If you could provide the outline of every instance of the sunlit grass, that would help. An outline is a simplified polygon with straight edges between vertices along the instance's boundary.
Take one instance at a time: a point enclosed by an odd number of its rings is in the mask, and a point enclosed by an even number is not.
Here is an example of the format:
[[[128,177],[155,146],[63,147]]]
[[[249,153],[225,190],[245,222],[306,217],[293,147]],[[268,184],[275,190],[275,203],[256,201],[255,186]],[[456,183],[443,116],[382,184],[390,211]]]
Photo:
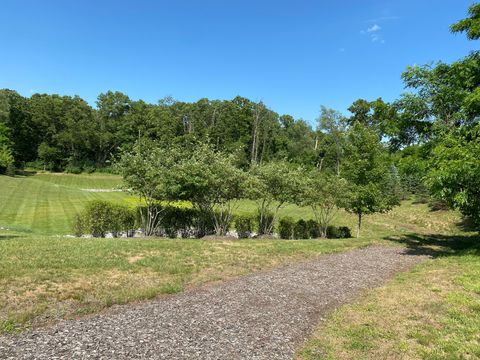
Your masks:
[[[480,359],[480,237],[472,235],[461,237],[443,238],[439,241],[434,241],[437,247],[432,247],[439,257],[417,266],[410,272],[398,275],[386,286],[370,291],[356,303],[340,308],[322,324],[312,338],[299,353],[298,358],[306,360],[325,359]]]
[[[216,240],[126,239],[87,239],[20,235],[9,232],[0,236],[0,322],[2,331],[14,331],[30,325],[93,312],[112,305],[151,298],[163,294],[171,294],[189,287],[212,281],[217,281],[271,267],[289,261],[295,261],[322,254],[348,250],[373,243],[373,239],[351,240],[323,240],[319,241],[251,240],[227,241]]]

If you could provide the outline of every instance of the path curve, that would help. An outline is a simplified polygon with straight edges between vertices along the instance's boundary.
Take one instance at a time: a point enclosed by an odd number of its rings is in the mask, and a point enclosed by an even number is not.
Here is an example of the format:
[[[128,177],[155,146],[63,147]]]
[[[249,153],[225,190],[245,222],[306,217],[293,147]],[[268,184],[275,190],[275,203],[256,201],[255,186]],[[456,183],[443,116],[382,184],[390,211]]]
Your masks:
[[[394,274],[426,258],[396,247],[372,246],[338,254],[324,255],[312,260],[280,267],[270,271],[257,273],[222,283],[208,286],[176,295],[135,305],[118,306],[107,312],[78,320],[64,321],[52,327],[23,333],[18,335],[0,337],[0,358],[5,359],[226,359],[291,359],[296,349],[311,333],[317,324],[335,307],[352,299],[359,290],[379,285]]]

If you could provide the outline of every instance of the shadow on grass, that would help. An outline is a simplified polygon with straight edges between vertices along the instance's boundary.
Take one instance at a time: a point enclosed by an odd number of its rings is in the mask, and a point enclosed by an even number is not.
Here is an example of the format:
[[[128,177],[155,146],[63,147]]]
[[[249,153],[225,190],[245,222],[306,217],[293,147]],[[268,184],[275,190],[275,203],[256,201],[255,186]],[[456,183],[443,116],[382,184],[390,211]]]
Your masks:
[[[14,238],[18,238],[20,236],[18,235],[9,235],[1,234],[0,237],[0,241],[14,239]]]
[[[15,176],[22,177],[35,176],[33,175],[37,174],[37,171],[33,170],[24,170],[20,169],[15,171]]]
[[[474,254],[480,256],[480,235],[446,235],[438,234],[422,235],[413,233],[400,236],[392,237],[386,237],[383,239],[406,245],[409,254],[416,255],[428,255],[433,257],[444,256],[456,256],[468,253]]]

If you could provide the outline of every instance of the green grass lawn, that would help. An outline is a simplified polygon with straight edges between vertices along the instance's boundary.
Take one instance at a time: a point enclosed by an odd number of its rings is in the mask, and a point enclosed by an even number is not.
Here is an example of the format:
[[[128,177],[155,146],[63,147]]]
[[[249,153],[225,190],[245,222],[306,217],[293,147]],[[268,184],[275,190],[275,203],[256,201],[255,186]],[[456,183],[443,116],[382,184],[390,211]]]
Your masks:
[[[120,176],[105,174],[84,174],[78,175],[66,174],[39,173],[29,176],[18,176],[14,177],[0,176],[0,227],[6,228],[20,232],[44,235],[62,235],[71,234],[73,221],[75,214],[82,210],[86,203],[91,200],[100,199],[133,205],[139,202],[138,197],[122,192],[93,192],[87,190],[98,189],[117,189],[123,184]],[[424,233],[432,230],[444,232],[452,230],[458,217],[457,213],[444,211],[433,212],[424,204],[414,204],[410,202],[405,202],[402,207],[395,209],[389,213],[365,217],[362,235],[368,237],[376,236],[380,237],[399,232],[417,232]],[[310,208],[303,208],[293,205],[287,205],[279,212],[279,217],[289,216],[295,219],[308,219],[313,217]],[[340,210],[334,221],[335,225],[345,225],[351,228],[353,234],[356,224],[356,217]],[[237,214],[253,214],[256,210],[255,201],[243,200],[238,203]]]
[[[41,174],[11,177],[5,176],[0,176],[0,226],[6,228],[20,232],[50,235],[65,234],[72,233],[73,219],[76,213],[82,210],[87,201],[97,199],[103,199],[118,202],[134,202],[138,199],[121,192],[94,192],[85,190],[100,189],[112,189],[119,186],[122,182],[119,176],[100,174],[82,175],[60,174]]]
[[[304,240],[242,240],[238,241],[150,239],[89,239],[17,235],[10,232],[0,234],[0,332],[8,332],[28,326],[98,311],[111,305],[151,298],[159,295],[177,292],[186,288],[213,281],[217,281],[271,267],[289,261],[294,261],[326,253],[338,252],[371,244],[373,239],[349,240],[324,240],[320,241]]]
[[[472,329],[478,328],[479,296],[479,270],[478,253],[451,247],[453,236],[468,236],[457,227],[461,219],[458,213],[450,211],[433,211],[426,205],[406,201],[389,213],[365,216],[361,239],[331,240],[241,240],[237,241],[182,239],[82,239],[61,236],[71,233],[72,218],[89,200],[102,199],[134,205],[139,199],[123,192],[92,192],[87,189],[113,189],[122,185],[119,176],[101,174],[77,175],[39,173],[31,176],[0,177],[0,226],[10,230],[0,230],[0,334],[98,311],[112,305],[147,299],[176,292],[208,282],[217,281],[268,268],[287,262],[379,243],[401,246],[421,246],[427,244],[430,249],[444,255],[417,267],[413,272],[399,276],[386,287],[371,292],[358,303],[342,308],[333,315],[299,355],[305,359],[328,358],[415,358],[422,357],[441,358],[459,351],[463,341],[472,358],[478,354],[478,339]],[[310,209],[289,205],[282,209],[280,215],[307,219],[313,217]],[[353,230],[356,224],[356,216],[340,211],[334,221],[335,225],[347,225]],[[237,213],[254,213],[255,202],[239,201]],[[429,241],[431,233],[443,241]]]
[[[454,236],[418,236],[414,235],[399,237],[401,242],[414,249],[426,248],[435,258],[419,265],[409,272],[398,275],[384,287],[369,291],[357,302],[340,308],[320,326],[313,337],[298,353],[298,359],[310,360],[322,359],[480,359],[480,236],[471,234]]]

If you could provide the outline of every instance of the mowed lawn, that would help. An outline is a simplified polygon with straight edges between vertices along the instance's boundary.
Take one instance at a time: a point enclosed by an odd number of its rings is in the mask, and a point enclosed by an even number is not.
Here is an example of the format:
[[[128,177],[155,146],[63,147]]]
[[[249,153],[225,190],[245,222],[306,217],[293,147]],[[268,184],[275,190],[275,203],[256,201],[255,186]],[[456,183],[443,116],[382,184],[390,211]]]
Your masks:
[[[124,192],[117,191],[122,185],[122,180],[119,176],[107,174],[83,174],[79,175],[50,173],[40,173],[29,176],[18,176],[14,177],[0,176],[0,227],[24,233],[31,233],[45,235],[61,235],[72,234],[72,228],[74,216],[83,209],[87,202],[96,199],[101,199],[135,206],[139,201],[138,197]],[[379,214],[365,217],[361,236],[368,237],[382,237],[398,232],[424,232],[435,231],[446,232],[454,230],[458,216],[456,212],[440,211],[432,212],[426,204],[416,204],[410,201],[386,214]],[[309,208],[304,208],[293,205],[287,205],[280,210],[279,218],[287,216],[297,219],[309,219],[314,216]],[[340,210],[334,220],[335,225],[351,227],[353,234],[357,217]],[[250,200],[240,200],[237,205],[235,212],[239,214],[255,214],[256,208],[255,202]]]
[[[447,237],[461,234],[459,213],[448,211],[432,211],[428,205],[405,201],[401,206],[386,214],[379,214],[365,217],[361,239],[329,240],[240,240],[236,241],[184,239],[89,239],[58,236],[71,233],[71,224],[74,214],[82,209],[89,200],[102,199],[134,205],[139,199],[123,192],[94,192],[86,190],[99,189],[114,189],[122,184],[118,176],[100,174],[82,175],[38,174],[23,177],[0,177],[0,226],[10,230],[0,230],[0,333],[6,333],[99,311],[112,305],[148,299],[177,292],[209,282],[222,280],[323,254],[341,251],[379,243],[395,246],[406,246],[410,244],[394,239],[440,234]],[[370,328],[376,326],[380,333],[397,320],[393,316],[398,305],[407,313],[424,299],[432,298],[409,286],[417,281],[418,289],[430,282],[428,270],[414,272],[409,280],[392,284],[397,287],[368,299],[371,303],[382,302],[393,291],[390,307],[381,308],[367,303],[366,307],[353,308],[366,321],[351,331],[349,319],[340,324],[338,318],[332,318],[329,323],[332,329],[344,329],[332,334],[338,343],[322,338],[313,340],[301,355],[308,359],[316,357],[318,348],[335,351],[335,344],[346,349],[354,348],[354,352],[345,352],[345,358],[368,355],[383,337],[368,339]],[[461,258],[452,256],[444,262],[437,262],[438,269],[444,269],[444,283],[455,282],[456,277],[465,273],[472,284],[469,292],[478,291],[473,265],[462,267],[451,261]],[[289,205],[282,209],[280,216],[307,219],[313,217],[309,209]],[[340,211],[333,223],[355,228],[355,216]],[[240,201],[236,213],[253,213],[256,209],[253,201]],[[360,351],[347,342],[358,338],[367,345]],[[448,308],[450,299],[447,295],[440,300],[442,309]],[[381,318],[390,320],[382,324],[364,325]],[[406,346],[391,342],[392,346]],[[445,293],[432,290],[437,295]],[[423,325],[423,318],[417,321]],[[471,262],[479,261],[474,257]]]
[[[29,236],[0,233],[0,332],[12,332],[30,325],[41,324],[98,311],[111,305],[152,298],[159,295],[179,292],[187,288],[208,282],[221,280],[271,267],[290,261],[296,261],[321,254],[343,251],[371,244],[372,239],[352,240],[243,240],[235,241],[184,239],[93,239]]]
[[[23,232],[50,235],[59,235],[72,233],[73,218],[77,212],[81,211],[89,200],[102,199],[118,202],[127,202],[138,201],[134,197],[118,191],[106,192],[94,192],[95,189],[105,190],[109,189],[113,190],[121,185],[122,181],[119,176],[104,174],[79,175],[67,174],[45,174],[41,173],[36,175],[11,177],[5,176],[0,176],[0,227]]]

